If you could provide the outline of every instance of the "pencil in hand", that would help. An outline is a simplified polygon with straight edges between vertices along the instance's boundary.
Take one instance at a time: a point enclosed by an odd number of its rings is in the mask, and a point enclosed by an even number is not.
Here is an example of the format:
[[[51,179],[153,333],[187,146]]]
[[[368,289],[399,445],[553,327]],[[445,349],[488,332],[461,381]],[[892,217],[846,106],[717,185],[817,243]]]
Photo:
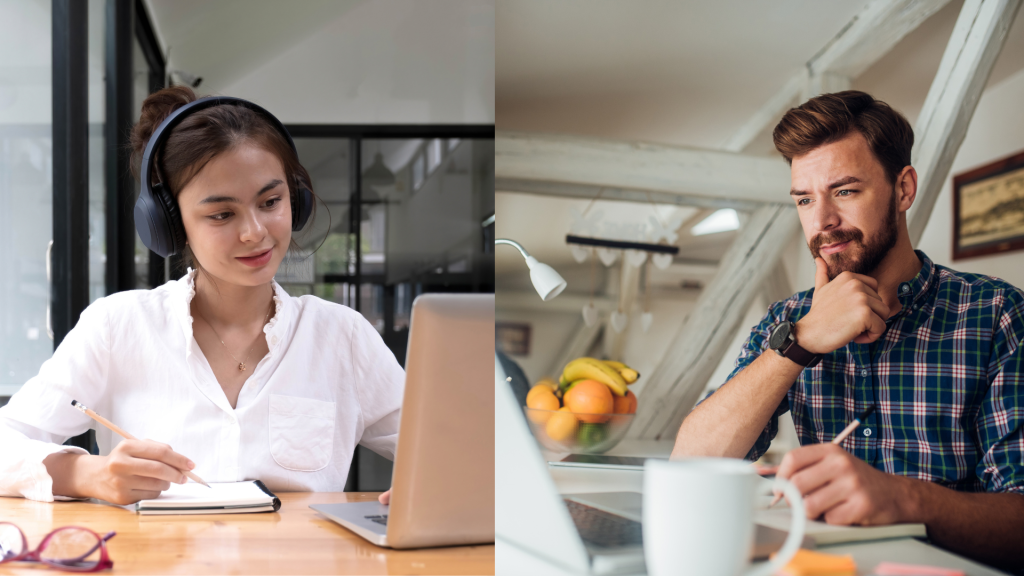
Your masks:
[[[72,406],[79,410],[114,432],[126,439],[133,440],[138,440],[136,438],[116,425],[75,400],[72,400]],[[186,476],[196,482],[210,488],[210,486],[202,478],[190,471],[186,470],[179,470]]]
[[[843,441],[870,416],[876,410],[876,405],[872,405],[856,418],[830,442],[833,444],[838,445]],[[783,495],[781,492],[776,492],[774,498],[768,507],[769,509],[773,507],[782,499]]]

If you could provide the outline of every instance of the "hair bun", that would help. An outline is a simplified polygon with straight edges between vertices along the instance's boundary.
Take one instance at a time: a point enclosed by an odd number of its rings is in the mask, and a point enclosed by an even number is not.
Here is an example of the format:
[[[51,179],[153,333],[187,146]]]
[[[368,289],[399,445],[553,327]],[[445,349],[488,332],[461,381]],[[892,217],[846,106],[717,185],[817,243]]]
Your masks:
[[[178,85],[165,88],[151,94],[143,102],[139,120],[132,129],[130,137],[131,153],[130,163],[133,174],[138,178],[141,170],[141,160],[147,144],[156,129],[171,113],[185,105],[199,99],[191,87]]]

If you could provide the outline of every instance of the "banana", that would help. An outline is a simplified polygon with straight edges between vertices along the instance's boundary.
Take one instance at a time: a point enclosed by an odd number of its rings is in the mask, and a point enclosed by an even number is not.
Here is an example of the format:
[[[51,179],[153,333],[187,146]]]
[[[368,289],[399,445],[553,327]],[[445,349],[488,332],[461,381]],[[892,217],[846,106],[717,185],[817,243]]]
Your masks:
[[[619,372],[628,385],[634,383],[639,378],[640,374],[636,371],[621,362],[615,361],[606,361],[603,362]]]
[[[568,381],[560,385],[559,391],[564,395],[574,386],[579,382],[585,379],[577,379],[579,380],[574,380],[570,382]]]
[[[627,384],[624,378],[612,367],[597,359],[586,357],[580,357],[568,363],[562,373],[563,380],[570,382],[582,379],[590,379],[606,384],[614,394],[621,397],[626,395],[627,389]]]

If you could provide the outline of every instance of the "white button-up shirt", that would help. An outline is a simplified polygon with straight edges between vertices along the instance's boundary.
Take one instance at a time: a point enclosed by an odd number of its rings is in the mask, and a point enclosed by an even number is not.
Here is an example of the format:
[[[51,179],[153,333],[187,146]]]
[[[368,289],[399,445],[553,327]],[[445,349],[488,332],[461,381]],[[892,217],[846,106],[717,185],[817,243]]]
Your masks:
[[[96,300],[82,314],[80,320],[36,376],[29,380],[0,411],[0,494],[52,502],[52,481],[42,461],[52,452],[85,452],[60,443],[93,427],[101,454],[108,454],[122,439],[70,405],[75,399],[137,437],[165,443],[197,464],[193,471],[209,483],[260,479],[273,491],[343,491],[355,447],[359,443],[388,458],[394,459],[405,374],[374,328],[356,311],[312,296],[292,297],[274,282],[276,313],[264,329],[269,350],[243,385],[233,410],[193,335],[190,302],[194,295],[194,270],[184,277],[155,289],[123,292]]]

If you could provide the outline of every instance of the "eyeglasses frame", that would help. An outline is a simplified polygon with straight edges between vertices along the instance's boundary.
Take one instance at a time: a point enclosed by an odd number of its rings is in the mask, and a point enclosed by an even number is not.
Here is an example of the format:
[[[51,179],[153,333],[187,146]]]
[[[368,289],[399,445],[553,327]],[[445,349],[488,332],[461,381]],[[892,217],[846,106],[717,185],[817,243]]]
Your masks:
[[[5,559],[0,559],[0,564],[19,561],[41,563],[61,570],[85,573],[102,571],[113,568],[113,562],[110,558],[106,546],[106,541],[115,536],[116,532],[112,531],[102,537],[91,529],[78,526],[66,526],[58,528],[48,533],[34,551],[29,549],[28,541],[23,531],[16,524],[0,521],[0,526],[5,525],[13,526],[19,533],[23,542],[23,552],[16,557]],[[82,568],[41,558],[40,554],[46,547],[52,538],[58,533],[67,530],[84,530],[94,535],[97,539],[101,557],[94,567]],[[95,546],[81,556],[64,561],[81,561],[96,550]]]

